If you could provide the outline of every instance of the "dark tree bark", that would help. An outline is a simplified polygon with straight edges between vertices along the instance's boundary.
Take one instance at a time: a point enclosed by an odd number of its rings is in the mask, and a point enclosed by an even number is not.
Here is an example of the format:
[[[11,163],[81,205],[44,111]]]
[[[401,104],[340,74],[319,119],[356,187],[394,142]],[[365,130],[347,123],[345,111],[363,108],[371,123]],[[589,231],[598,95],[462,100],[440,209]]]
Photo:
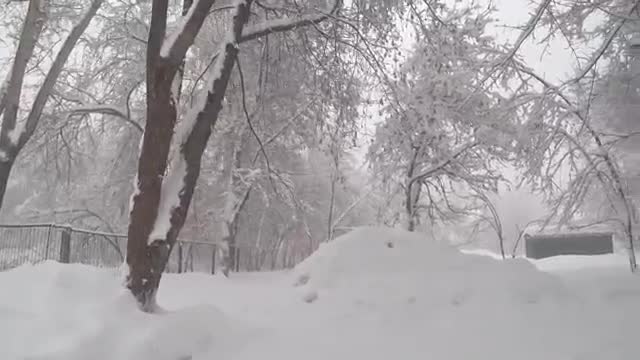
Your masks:
[[[417,159],[420,151],[420,147],[416,147],[408,169],[407,174],[407,179],[408,179],[405,190],[405,209],[407,220],[407,230],[411,232],[415,231],[418,219],[418,216],[416,207],[419,201],[419,194],[415,191],[414,187],[420,187],[420,183],[416,183],[416,181],[411,181],[415,174]]]
[[[142,141],[136,181],[136,191],[133,196],[128,232],[127,261],[129,268],[127,287],[137,300],[142,310],[148,312],[154,312],[156,293],[170,253],[184,224],[200,172],[201,158],[219,115],[231,74],[237,60],[240,43],[274,32],[290,30],[298,26],[317,23],[329,17],[326,13],[317,17],[286,21],[274,21],[243,31],[249,19],[252,0],[237,1],[235,5],[232,26],[213,67],[216,71],[211,74],[210,87],[188,116],[184,119],[177,137],[172,139],[177,120],[176,101],[174,78],[180,75],[186,52],[193,43],[215,1],[199,1],[191,4],[197,8],[188,10],[181,33],[166,38],[168,0],[153,0],[147,54],[147,119]],[[173,165],[168,169],[169,158],[172,141],[176,150],[171,160]],[[333,10],[337,10],[342,1],[338,0]],[[166,217],[169,225],[162,223]]]
[[[138,167],[137,192],[134,196],[128,235],[128,250],[127,261],[130,270],[127,285],[144,311],[152,312],[155,307],[155,296],[171,250],[184,223],[200,171],[201,158],[222,107],[222,102],[239,50],[235,41],[228,42],[216,61],[221,61],[219,74],[208,91],[203,107],[198,111],[192,129],[188,129],[185,140],[179,144],[179,161],[183,161],[186,169],[182,179],[183,184],[178,194],[179,202],[175,208],[170,209],[170,226],[163,238],[150,239],[156,220],[162,197],[162,187],[166,172],[170,147],[176,119],[176,108],[171,91],[172,81],[188,47],[178,43],[180,37],[176,41],[176,46],[184,50],[179,61],[171,63],[165,61],[159,56],[166,28],[167,10],[167,0],[156,0],[153,4],[152,16],[147,57],[147,119]],[[239,39],[243,28],[248,20],[250,1],[238,3],[233,21],[233,39]],[[208,7],[194,10],[194,17],[198,11],[203,11],[206,15],[213,2]],[[199,27],[188,40],[193,43]],[[175,56],[176,51],[169,51],[171,56]],[[199,26],[205,21],[203,15]],[[208,2],[200,1],[198,5]]]

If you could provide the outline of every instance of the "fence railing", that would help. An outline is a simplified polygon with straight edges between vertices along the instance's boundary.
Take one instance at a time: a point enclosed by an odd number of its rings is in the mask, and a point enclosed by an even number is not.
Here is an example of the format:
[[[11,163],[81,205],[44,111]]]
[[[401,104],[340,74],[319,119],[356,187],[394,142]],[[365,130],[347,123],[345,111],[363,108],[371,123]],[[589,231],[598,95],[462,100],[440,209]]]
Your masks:
[[[127,236],[123,234],[108,233],[53,224],[0,224],[0,272],[27,263],[36,263],[48,260],[54,260],[63,263],[80,263],[100,267],[116,268],[125,261]],[[230,250],[232,271],[265,271],[291,268],[308,255],[308,251],[300,252],[287,245],[280,244],[266,249],[253,246],[233,246]],[[221,246],[213,241],[197,241],[182,239],[176,242],[165,271],[173,273],[194,272],[215,273],[225,265]]]
[[[64,263],[79,263],[101,267],[115,268],[121,265],[126,257],[126,235],[87,230],[52,224],[5,224],[0,226],[0,271],[5,270],[28,263],[36,263],[48,260],[54,260]],[[218,243],[201,241],[179,240],[172,252],[166,268],[166,272],[204,272],[215,273],[222,264]],[[235,257],[233,262],[235,271],[240,271],[241,257],[243,251],[239,248],[234,248],[232,252]]]

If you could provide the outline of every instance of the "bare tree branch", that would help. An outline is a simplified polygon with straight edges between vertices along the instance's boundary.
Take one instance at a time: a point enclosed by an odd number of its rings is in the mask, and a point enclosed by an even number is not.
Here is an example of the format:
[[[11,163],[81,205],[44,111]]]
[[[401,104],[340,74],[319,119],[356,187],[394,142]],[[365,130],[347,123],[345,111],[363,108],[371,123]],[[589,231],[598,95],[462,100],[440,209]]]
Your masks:
[[[37,94],[26,121],[25,128],[19,139],[19,147],[23,147],[35,130],[41,118],[43,110],[62,71],[66,62],[75,46],[102,4],[104,0],[93,0],[88,9],[78,23],[74,26],[62,45],[62,47],[54,60]]]
[[[181,22],[177,29],[164,40],[160,49],[160,56],[168,60],[173,66],[177,68],[183,60],[189,47],[191,47],[211,8],[214,4],[216,0],[194,0],[185,16],[183,17]]]
[[[332,8],[325,12],[321,12],[318,14],[303,16],[299,18],[287,18],[270,20],[254,25],[246,27],[243,31],[239,42],[243,42],[250,41],[274,33],[289,31],[298,28],[321,23],[339,11],[342,5],[343,0],[335,0]]]
[[[94,113],[113,116],[121,119],[128,124],[132,125],[139,133],[142,133],[144,130],[142,126],[137,122],[129,118],[129,117],[123,110],[111,105],[97,104],[93,104],[75,108],[69,112],[69,116],[88,114]]]
[[[420,172],[419,174],[413,175],[409,181],[409,184],[413,184],[415,182],[423,179],[430,176],[439,171],[451,163],[457,158],[463,154],[467,151],[480,144],[478,141],[474,141],[462,146],[451,154],[449,158]]]

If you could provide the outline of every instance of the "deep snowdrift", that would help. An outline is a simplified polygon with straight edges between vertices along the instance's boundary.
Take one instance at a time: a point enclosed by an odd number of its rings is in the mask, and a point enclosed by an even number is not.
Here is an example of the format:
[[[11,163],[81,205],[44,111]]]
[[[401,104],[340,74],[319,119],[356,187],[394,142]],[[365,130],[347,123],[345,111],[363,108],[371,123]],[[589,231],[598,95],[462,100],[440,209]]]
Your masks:
[[[296,285],[301,285],[306,289],[305,297],[307,301],[321,297],[320,293],[333,294],[337,297],[353,296],[359,298],[365,297],[372,301],[383,302],[419,302],[424,305],[433,306],[463,305],[469,303],[499,302],[500,306],[536,303],[545,300],[562,301],[565,292],[558,278],[540,272],[529,261],[522,259],[507,260],[501,263],[485,256],[467,255],[460,253],[457,249],[427,239],[424,235],[386,228],[361,228],[320,247],[318,251],[299,265],[295,270],[297,274]]]
[[[158,300],[166,310],[164,314],[150,315],[139,312],[128,293],[123,290],[121,272],[78,265],[62,265],[51,262],[22,267],[0,274],[0,359],[134,359],[138,360],[219,359],[263,360],[312,359],[470,359],[628,359],[637,357],[635,336],[640,296],[639,282],[622,268],[593,269],[561,277],[540,271],[526,260],[497,261],[486,256],[468,255],[419,235],[383,228],[362,228],[322,246],[318,252],[290,272],[253,274],[236,274],[230,279],[202,274],[165,275]]]

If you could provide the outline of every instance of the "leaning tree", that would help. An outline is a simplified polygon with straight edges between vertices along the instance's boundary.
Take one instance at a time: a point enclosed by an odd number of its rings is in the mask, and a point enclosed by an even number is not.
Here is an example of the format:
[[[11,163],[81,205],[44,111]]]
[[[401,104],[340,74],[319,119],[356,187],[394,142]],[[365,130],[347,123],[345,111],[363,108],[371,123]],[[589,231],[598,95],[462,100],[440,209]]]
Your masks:
[[[225,95],[235,67],[242,74],[238,58],[244,43],[275,33],[286,32],[304,27],[310,27],[329,36],[333,33],[322,28],[327,19],[351,30],[363,42],[373,29],[361,27],[358,21],[386,19],[381,14],[398,5],[383,1],[359,1],[347,6],[340,0],[302,7],[300,3],[269,5],[250,0],[236,0],[229,5],[210,0],[185,1],[183,16],[175,31],[168,31],[170,7],[168,0],[153,0],[146,56],[146,121],[142,138],[134,191],[131,199],[130,220],[128,231],[127,262],[129,269],[126,283],[143,311],[152,312],[155,307],[155,299],[162,273],[180,231],[184,224],[200,172],[202,156],[226,101],[231,100]],[[193,54],[189,51],[199,34],[204,36],[203,25],[211,13],[217,17],[226,12],[230,14],[218,20],[224,31],[202,85],[195,89],[198,94],[186,111],[179,111],[178,107],[182,85],[183,68]],[[344,13],[356,14],[361,11],[368,16],[352,16],[347,20]],[[345,39],[335,38],[341,42]]]

